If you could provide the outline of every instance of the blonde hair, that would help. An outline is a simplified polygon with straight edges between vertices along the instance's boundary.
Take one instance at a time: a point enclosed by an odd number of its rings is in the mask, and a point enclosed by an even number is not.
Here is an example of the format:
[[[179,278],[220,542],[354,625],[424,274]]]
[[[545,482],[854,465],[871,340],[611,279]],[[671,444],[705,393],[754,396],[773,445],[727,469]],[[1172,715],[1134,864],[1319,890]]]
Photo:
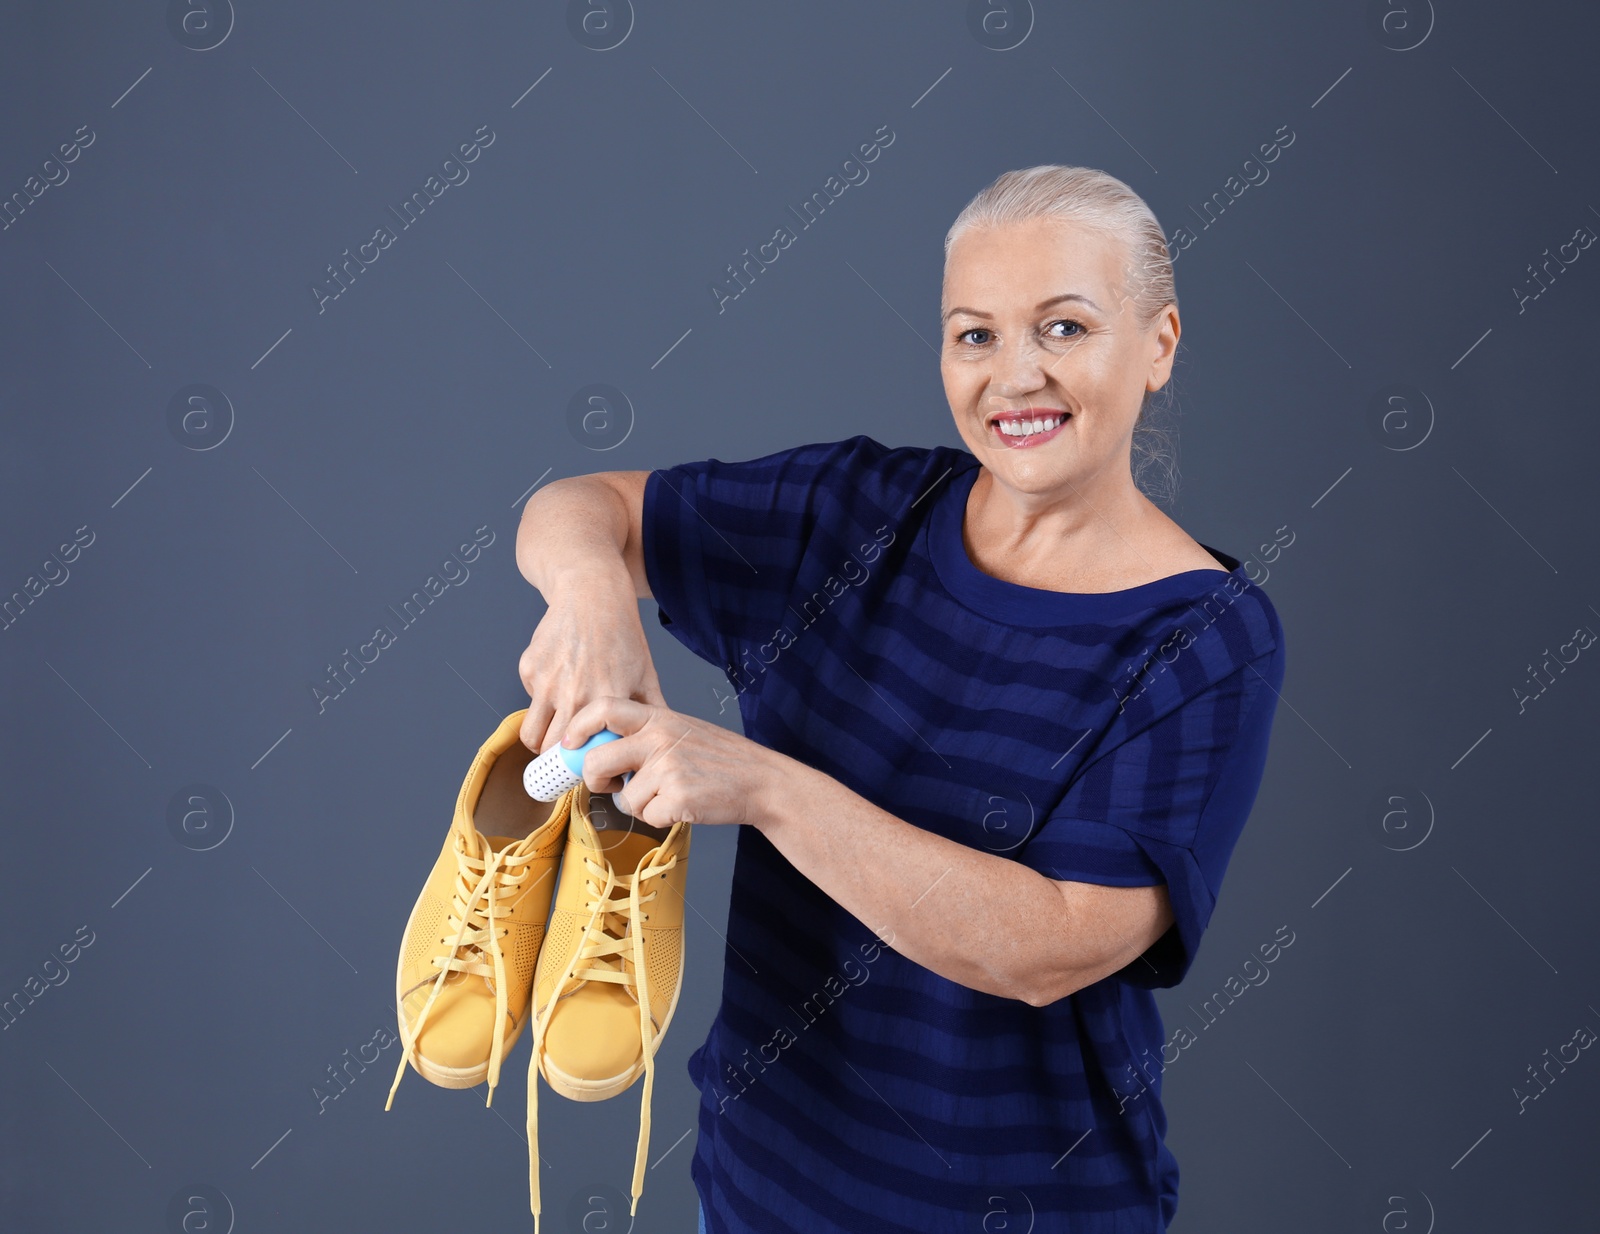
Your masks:
[[[1103,171],[1089,167],[1049,164],[1005,172],[970,200],[951,225],[943,244],[946,263],[955,240],[968,229],[997,227],[1042,218],[1073,222],[1109,233],[1123,243],[1124,292],[1140,330],[1149,329],[1166,305],[1178,306],[1173,265],[1162,228],[1146,202],[1124,182]],[[1152,500],[1165,504],[1177,499],[1177,427],[1173,410],[1173,378],[1158,393],[1147,392],[1134,428],[1131,465],[1135,484]]]

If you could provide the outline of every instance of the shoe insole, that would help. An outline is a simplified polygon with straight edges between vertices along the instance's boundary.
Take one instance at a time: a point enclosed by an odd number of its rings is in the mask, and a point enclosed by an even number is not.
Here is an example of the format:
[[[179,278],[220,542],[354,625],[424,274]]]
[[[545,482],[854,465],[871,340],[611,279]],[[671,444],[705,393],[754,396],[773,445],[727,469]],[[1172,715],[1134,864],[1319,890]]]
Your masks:
[[[498,756],[492,765],[473,813],[475,827],[481,836],[521,840],[550,818],[555,802],[541,802],[529,797],[522,780],[524,768],[535,755],[519,742]]]
[[[609,833],[601,836],[602,843],[610,844],[609,835],[615,833],[630,833],[648,837],[654,843],[658,843],[666,838],[669,828],[652,826],[627,814],[617,807],[609,794],[591,794],[589,804],[589,818],[597,832]]]
[[[647,853],[658,846],[659,841],[646,834],[626,832],[597,831],[602,853],[618,875],[626,876],[634,873]],[[645,831],[652,831],[656,829],[646,827]]]

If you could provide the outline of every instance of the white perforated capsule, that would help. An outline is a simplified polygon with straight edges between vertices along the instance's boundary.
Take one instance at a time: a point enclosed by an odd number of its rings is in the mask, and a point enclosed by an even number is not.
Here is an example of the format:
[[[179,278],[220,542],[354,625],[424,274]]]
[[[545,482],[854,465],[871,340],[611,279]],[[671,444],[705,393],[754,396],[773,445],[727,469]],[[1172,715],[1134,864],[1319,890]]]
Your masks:
[[[524,787],[530,797],[543,802],[554,801],[564,793],[582,782],[581,772],[585,755],[595,747],[618,739],[621,735],[603,728],[579,747],[569,750],[559,743],[532,760],[526,765],[523,775]],[[624,782],[631,778],[631,771],[623,775]]]

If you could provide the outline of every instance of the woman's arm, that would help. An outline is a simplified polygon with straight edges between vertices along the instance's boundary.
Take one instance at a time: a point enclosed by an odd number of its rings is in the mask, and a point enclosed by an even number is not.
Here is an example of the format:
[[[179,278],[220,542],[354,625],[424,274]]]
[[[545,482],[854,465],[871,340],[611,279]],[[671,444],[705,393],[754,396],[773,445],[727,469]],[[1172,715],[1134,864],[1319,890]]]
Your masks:
[[[1132,963],[1174,922],[1164,885],[1127,888],[1051,879],[1012,859],[968,847],[912,825],[880,809],[825,774],[799,763],[776,781],[752,822],[799,871],[908,958],[961,985],[1043,1007]]]
[[[756,827],[806,877],[903,955],[948,979],[974,989],[1043,1007],[1134,962],[1173,922],[1165,886],[1122,888],[1051,879],[1010,858],[974,849],[908,823],[874,805],[825,773],[707,721],[619,697],[605,697],[585,706],[566,727],[566,745],[574,748],[604,726],[624,736],[587,754],[584,775],[592,791],[607,791],[629,813],[657,827],[682,819],[698,825],[743,823]],[[624,792],[608,787],[623,770],[635,771]]]
[[[528,748],[542,752],[557,741],[571,716],[594,698],[611,695],[665,705],[639,614],[638,599],[650,597],[642,550],[640,526],[646,471],[623,471],[560,479],[535,493],[525,505],[517,536],[516,559],[523,576],[542,593],[548,607],[520,660],[519,673],[531,700],[519,736]]]
[[[637,600],[652,596],[644,570],[641,534],[643,494],[648,471],[614,471],[559,479],[533,494],[525,504],[516,542],[516,559],[523,576],[550,602],[572,586],[583,586],[598,577],[616,575],[619,566],[630,580]]]

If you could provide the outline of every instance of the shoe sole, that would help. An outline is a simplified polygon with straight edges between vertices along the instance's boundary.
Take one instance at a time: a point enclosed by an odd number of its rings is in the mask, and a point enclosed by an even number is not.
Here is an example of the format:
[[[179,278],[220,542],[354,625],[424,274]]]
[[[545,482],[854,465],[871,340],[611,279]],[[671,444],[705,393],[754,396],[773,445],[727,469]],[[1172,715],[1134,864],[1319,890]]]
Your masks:
[[[403,1047],[410,1055],[411,1068],[429,1082],[448,1089],[462,1089],[475,1087],[487,1080],[489,1065],[488,1059],[469,1068],[457,1068],[434,1062],[412,1049],[413,1039],[408,1031],[403,1007],[404,995],[402,988],[405,948],[403,943],[397,961],[396,976],[397,1022]],[[519,1039],[528,1020],[531,1007],[531,1003],[516,1023],[505,1046],[505,1054],[509,1055]],[[427,889],[425,884],[410,913],[402,940],[409,936],[417,913],[426,897]]]
[[[551,1065],[546,1054],[540,1054],[539,1071],[554,1092],[571,1100],[585,1102],[602,1101],[622,1093],[644,1074],[645,1066],[643,1057],[627,1071],[613,1077],[592,1080],[568,1075]],[[661,1028],[656,1032],[655,1045],[657,1050],[673,1019],[684,984],[680,969],[680,977]]]

